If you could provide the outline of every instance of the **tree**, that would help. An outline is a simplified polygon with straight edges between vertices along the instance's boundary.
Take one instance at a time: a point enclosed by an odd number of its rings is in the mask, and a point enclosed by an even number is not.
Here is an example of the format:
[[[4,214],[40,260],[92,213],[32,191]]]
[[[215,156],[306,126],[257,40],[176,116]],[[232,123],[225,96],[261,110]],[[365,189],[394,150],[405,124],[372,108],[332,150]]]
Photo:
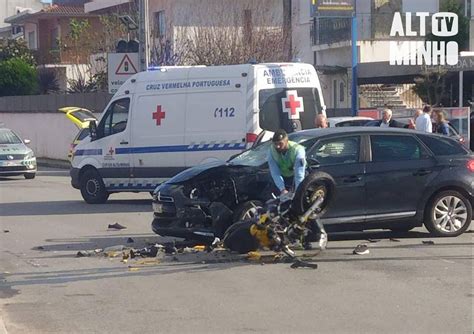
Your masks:
[[[0,61],[8,60],[14,58],[21,59],[30,65],[35,65],[36,63],[34,56],[32,52],[28,47],[26,43],[23,39],[13,40],[15,39],[8,39],[1,43],[0,44]]]
[[[37,73],[35,67],[19,57],[6,60],[0,61],[0,96],[30,95],[36,93],[37,89]]]
[[[205,5],[202,0],[198,0],[192,3],[192,9],[185,11],[192,14],[176,18],[180,22],[173,22],[176,39],[173,42],[174,53],[178,56],[180,65],[219,65],[247,63],[250,59],[259,62],[273,62],[290,61],[295,52],[290,47],[291,31],[285,21],[288,17],[284,12],[285,6],[274,6],[274,1],[213,1],[212,5]],[[209,13],[209,8],[212,8],[213,13]],[[215,16],[214,11],[221,14]]]
[[[446,84],[445,85],[446,77],[447,70],[441,66],[437,66],[431,67],[424,66],[421,76],[415,78],[415,85],[413,89],[424,102],[435,106],[440,104],[440,103],[445,97],[447,93],[445,90]]]
[[[469,19],[464,14],[464,10],[462,5],[458,1],[452,0],[448,0],[441,3],[440,12],[448,12],[455,13],[458,17],[458,31],[457,35],[448,37],[441,37],[433,35],[432,33],[428,34],[426,40],[431,41],[435,41],[442,42],[440,41],[448,42],[452,41],[457,42],[459,47],[459,51],[464,51],[469,49]]]

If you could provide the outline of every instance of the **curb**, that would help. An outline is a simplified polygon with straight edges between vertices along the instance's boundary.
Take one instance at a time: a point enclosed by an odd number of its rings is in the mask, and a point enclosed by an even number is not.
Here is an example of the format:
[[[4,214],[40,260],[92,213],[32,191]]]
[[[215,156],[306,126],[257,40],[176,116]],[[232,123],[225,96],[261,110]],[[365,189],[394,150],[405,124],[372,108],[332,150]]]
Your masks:
[[[37,165],[40,166],[45,167],[63,169],[68,170],[72,167],[71,166],[70,162],[66,160],[61,160],[45,158],[37,158]]]

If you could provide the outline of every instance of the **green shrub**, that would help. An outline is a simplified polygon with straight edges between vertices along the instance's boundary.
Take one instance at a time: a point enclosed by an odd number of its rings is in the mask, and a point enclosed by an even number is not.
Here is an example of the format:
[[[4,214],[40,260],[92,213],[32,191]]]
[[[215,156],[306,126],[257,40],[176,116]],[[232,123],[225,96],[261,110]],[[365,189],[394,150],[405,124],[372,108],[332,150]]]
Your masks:
[[[17,58],[13,58],[5,61],[0,61],[0,96],[30,95],[37,93],[37,73],[36,68],[21,59]]]

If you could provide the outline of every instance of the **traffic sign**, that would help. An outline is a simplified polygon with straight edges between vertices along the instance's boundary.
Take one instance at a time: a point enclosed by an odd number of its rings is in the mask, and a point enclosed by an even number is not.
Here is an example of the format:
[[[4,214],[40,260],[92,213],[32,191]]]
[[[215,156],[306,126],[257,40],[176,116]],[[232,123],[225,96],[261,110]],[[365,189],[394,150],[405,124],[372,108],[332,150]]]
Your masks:
[[[129,77],[138,72],[138,53],[108,53],[108,83],[109,93],[114,94],[118,89]]]

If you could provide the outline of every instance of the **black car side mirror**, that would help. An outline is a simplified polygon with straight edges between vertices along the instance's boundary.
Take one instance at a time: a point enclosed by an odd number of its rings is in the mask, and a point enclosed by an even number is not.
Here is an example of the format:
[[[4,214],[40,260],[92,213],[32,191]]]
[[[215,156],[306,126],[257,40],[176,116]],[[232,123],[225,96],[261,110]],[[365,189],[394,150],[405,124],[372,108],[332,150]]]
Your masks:
[[[98,138],[97,131],[97,126],[96,121],[92,120],[89,123],[89,131],[91,139],[92,142]]]

